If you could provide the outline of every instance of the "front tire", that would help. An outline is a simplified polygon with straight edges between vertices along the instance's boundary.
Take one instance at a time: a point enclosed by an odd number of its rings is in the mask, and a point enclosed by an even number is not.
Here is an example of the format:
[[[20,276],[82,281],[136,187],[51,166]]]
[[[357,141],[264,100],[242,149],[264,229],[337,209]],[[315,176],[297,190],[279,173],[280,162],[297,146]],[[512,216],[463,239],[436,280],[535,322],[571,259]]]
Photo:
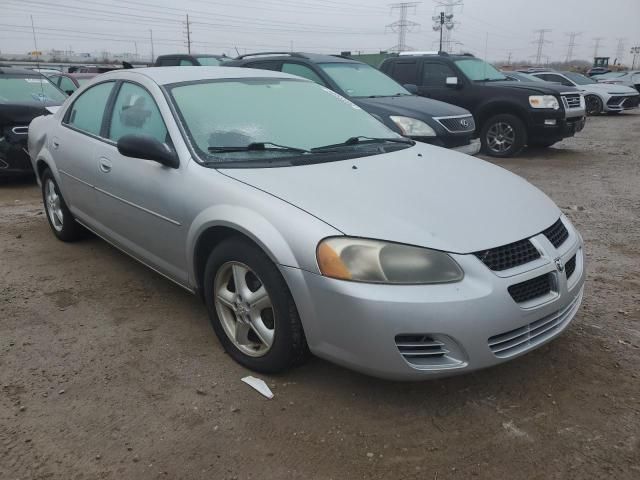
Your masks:
[[[509,114],[500,114],[492,117],[484,122],[480,135],[483,152],[494,157],[509,157],[515,155],[520,152],[527,142],[527,134],[525,125],[517,116]]]
[[[588,95],[585,97],[586,111],[587,115],[592,116],[601,114],[603,110],[603,102],[598,96],[594,95]]]
[[[82,235],[82,226],[78,224],[68,208],[51,171],[47,168],[43,173],[41,178],[43,199],[46,216],[50,226],[55,236],[60,240],[66,242],[71,242],[79,239]]]
[[[212,251],[206,264],[204,283],[204,297],[213,329],[228,354],[240,364],[254,371],[265,373],[277,373],[288,369],[303,362],[309,352],[299,315],[293,299],[283,278],[276,266],[263,251],[244,237],[232,237],[225,240]]]

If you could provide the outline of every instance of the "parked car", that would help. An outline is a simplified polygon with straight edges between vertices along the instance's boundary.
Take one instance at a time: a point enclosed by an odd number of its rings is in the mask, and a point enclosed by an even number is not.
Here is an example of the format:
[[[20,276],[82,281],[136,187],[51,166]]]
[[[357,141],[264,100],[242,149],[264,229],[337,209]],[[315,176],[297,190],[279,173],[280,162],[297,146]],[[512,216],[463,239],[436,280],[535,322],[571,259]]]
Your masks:
[[[514,82],[488,63],[471,55],[450,55],[443,53],[436,55],[395,56],[385,59],[380,68],[400,83],[417,89],[419,95],[457,105],[470,110],[475,119],[484,153],[497,157],[515,156],[525,145],[547,147],[582,130],[585,122],[585,111],[583,99],[578,90],[539,82]]]
[[[158,56],[154,65],[158,67],[163,66],[218,66],[230,58],[223,55],[218,55],[204,54],[200,55],[182,54],[172,54],[166,55]]]
[[[306,79],[280,72],[218,67],[186,68],[163,67],[119,71],[99,76],[52,116],[34,119],[29,130],[29,152],[42,189],[46,215],[54,235],[65,242],[77,239],[82,225],[187,290],[203,296],[214,330],[227,352],[242,365],[261,372],[278,372],[302,361],[308,352],[365,373],[395,379],[417,379],[470,371],[508,361],[549,341],[568,327],[581,302],[585,275],[583,243],[578,232],[547,195],[512,173],[474,157],[406,139],[390,130],[354,103]]]
[[[611,85],[599,83],[595,80],[578,73],[572,72],[545,71],[532,73],[532,75],[547,81],[560,83],[567,87],[575,87],[583,91],[585,96],[586,110],[588,115],[597,115],[604,112],[609,113],[619,113],[625,110],[636,108],[640,105],[640,94],[635,89],[621,85]]]
[[[597,76],[611,72],[610,68],[604,67],[591,67],[586,73],[588,77],[593,77]]]
[[[515,71],[507,71],[501,70],[505,77],[510,80],[522,82],[543,82],[545,81],[528,73],[521,72]]]
[[[640,70],[633,70],[635,71],[611,72],[597,76],[596,80],[600,83],[622,85],[635,89],[640,93]]]
[[[63,103],[67,96],[43,76],[39,73],[32,70],[8,67],[0,67],[0,177],[34,175],[26,149],[28,126],[33,118],[50,113],[49,108]]]
[[[73,94],[78,88],[87,83],[98,74],[96,73],[47,73],[46,75],[54,84],[68,95]]]
[[[303,53],[279,53],[275,52],[244,55],[224,65],[279,71],[296,75],[309,79],[341,95],[371,114],[391,129],[405,136],[415,140],[457,150],[472,155],[478,154],[480,147],[479,141],[474,139],[475,125],[472,115],[465,109],[434,100],[417,97],[386,75],[367,64],[348,58],[326,55]]]

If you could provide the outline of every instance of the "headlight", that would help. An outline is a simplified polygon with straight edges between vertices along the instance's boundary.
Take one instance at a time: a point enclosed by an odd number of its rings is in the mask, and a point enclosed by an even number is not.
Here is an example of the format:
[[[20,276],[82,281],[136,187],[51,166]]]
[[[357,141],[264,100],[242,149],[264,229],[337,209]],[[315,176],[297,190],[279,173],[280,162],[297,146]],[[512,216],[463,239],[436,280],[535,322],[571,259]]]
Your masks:
[[[415,118],[400,116],[390,116],[389,118],[394,122],[401,131],[403,135],[410,137],[432,137],[436,136],[436,132],[428,125],[424,122]]]
[[[446,283],[460,281],[464,275],[458,264],[447,254],[439,251],[382,241],[345,237],[331,237],[320,242],[317,249],[317,260],[322,275],[333,278],[360,282],[394,284],[423,284]]]
[[[534,95],[529,97],[529,102],[531,107],[537,109],[552,109],[557,110],[560,108],[558,100],[552,95]]]

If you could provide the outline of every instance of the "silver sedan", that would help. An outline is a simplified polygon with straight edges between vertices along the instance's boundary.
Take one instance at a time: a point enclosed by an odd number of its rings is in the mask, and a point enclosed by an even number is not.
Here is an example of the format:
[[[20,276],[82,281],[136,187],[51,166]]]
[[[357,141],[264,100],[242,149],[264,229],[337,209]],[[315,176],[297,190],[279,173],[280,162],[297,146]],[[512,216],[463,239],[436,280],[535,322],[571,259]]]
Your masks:
[[[77,240],[86,228],[205,301],[213,327],[224,348],[242,365],[260,372],[278,372],[302,362],[309,352],[367,374],[394,379],[419,379],[470,371],[513,359],[557,337],[574,318],[582,298],[585,269],[582,238],[550,198],[519,177],[482,160],[400,137],[348,100],[312,82],[283,73],[219,67],[196,68],[151,68],[105,73],[77,91],[55,114],[34,119],[29,130],[29,152],[42,189],[47,218],[54,234],[62,241]]]

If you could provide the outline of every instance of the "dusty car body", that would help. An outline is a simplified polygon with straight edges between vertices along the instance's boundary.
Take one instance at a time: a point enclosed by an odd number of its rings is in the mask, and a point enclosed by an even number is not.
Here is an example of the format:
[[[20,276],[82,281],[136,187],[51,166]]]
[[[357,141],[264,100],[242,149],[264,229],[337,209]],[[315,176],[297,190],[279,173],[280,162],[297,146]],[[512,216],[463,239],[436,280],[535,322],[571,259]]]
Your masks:
[[[307,351],[342,365],[376,376],[395,379],[424,379],[492,366],[526,353],[558,336],[574,318],[582,299],[585,265],[581,235],[548,197],[522,179],[494,165],[466,155],[410,141],[392,132],[350,101],[304,79],[283,73],[231,68],[181,68],[163,67],[107,73],[79,90],[55,115],[34,120],[29,129],[29,151],[41,185],[48,220],[57,238],[74,241],[79,223],[185,289],[204,296],[215,333],[231,356],[246,367],[263,372],[281,371],[302,361]],[[245,101],[251,108],[237,108]]]

